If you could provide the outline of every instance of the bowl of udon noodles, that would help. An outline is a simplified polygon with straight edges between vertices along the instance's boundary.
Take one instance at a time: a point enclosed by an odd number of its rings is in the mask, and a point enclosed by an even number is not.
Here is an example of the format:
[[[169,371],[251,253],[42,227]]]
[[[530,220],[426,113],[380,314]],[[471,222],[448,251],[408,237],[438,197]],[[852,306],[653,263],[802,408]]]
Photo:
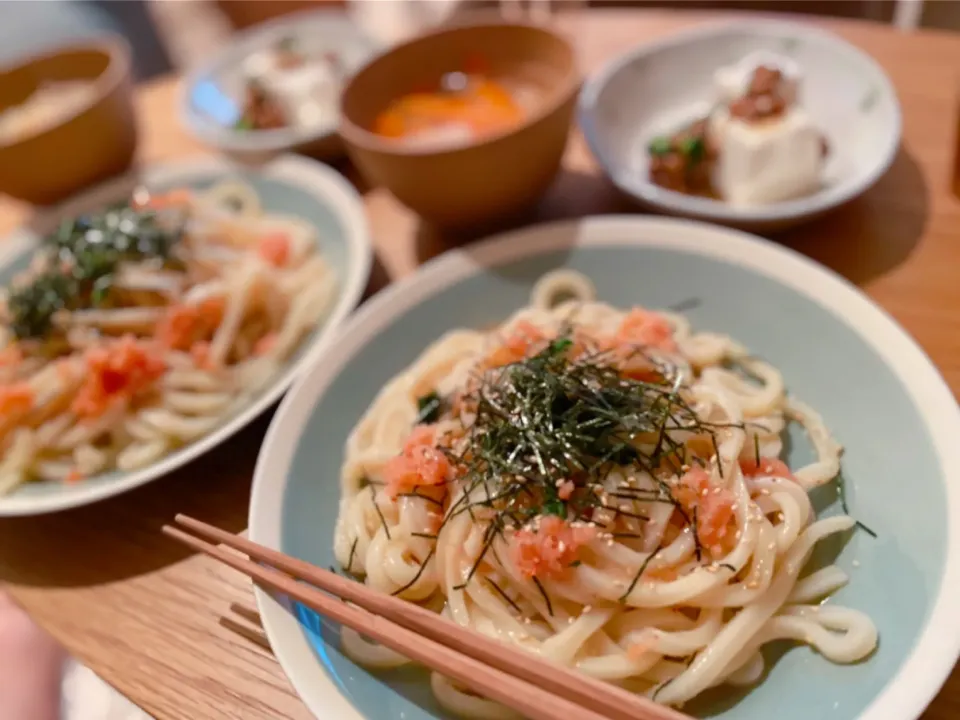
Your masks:
[[[956,535],[960,494],[951,479],[960,471],[960,413],[949,389],[916,344],[890,318],[844,280],[793,252],[738,232],[682,220],[608,216],[521,229],[441,257],[363,306],[282,403],[267,434],[256,468],[249,526],[252,539],[432,610],[449,620],[699,717],[762,719],[906,720],[919,717],[955,664],[960,648],[960,541]],[[260,612],[273,650],[307,707],[326,720],[515,717],[509,711],[282,597],[258,592]]]
[[[37,514],[81,505],[126,491],[164,474],[221,443],[273,404],[358,300],[365,286],[372,256],[362,206],[353,188],[331,169],[304,158],[283,157],[256,171],[243,170],[223,160],[205,159],[159,166],[114,182],[37,219],[3,242],[0,274],[0,515]]]

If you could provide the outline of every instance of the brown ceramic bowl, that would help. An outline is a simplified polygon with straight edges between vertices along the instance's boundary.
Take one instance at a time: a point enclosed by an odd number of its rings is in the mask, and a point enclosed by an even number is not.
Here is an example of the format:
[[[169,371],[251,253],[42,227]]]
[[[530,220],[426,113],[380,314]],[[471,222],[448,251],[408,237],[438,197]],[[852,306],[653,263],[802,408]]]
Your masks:
[[[136,145],[136,128],[132,98],[130,47],[121,38],[107,37],[61,48],[0,69],[0,113],[25,102],[42,84],[72,81],[90,81],[93,85],[90,98],[64,109],[52,122],[33,127],[7,140],[0,132],[0,192],[37,205],[53,204],[89,185],[122,172],[131,165]]]
[[[488,23],[446,29],[428,34],[396,47],[371,61],[356,74],[343,93],[340,131],[350,156],[371,183],[383,186],[425,219],[444,227],[468,227],[488,224],[512,216],[531,204],[547,189],[559,168],[567,140],[580,81],[573,48],[564,38],[543,28],[518,24]],[[461,70],[466,60],[481,55],[493,79],[504,78],[536,88],[540,100],[522,123],[473,143],[417,150],[371,131],[378,115],[395,99],[437,81],[445,73]]]

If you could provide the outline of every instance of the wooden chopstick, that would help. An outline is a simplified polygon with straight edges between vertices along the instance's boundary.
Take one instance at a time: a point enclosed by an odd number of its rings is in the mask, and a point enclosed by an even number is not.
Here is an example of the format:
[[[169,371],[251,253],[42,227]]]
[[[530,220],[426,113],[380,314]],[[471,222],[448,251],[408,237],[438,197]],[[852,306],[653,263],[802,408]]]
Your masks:
[[[552,697],[558,697],[579,705],[577,718],[586,717],[584,707],[610,720],[691,720],[688,716],[645,698],[563,667],[539,660],[530,654],[462,627],[414,604],[372,590],[361,584],[188,517],[178,515],[175,521],[196,533],[244,553],[251,558],[268,564],[366,610],[439,645],[449,646],[486,667],[492,667],[545,691]],[[218,552],[214,556],[257,580],[243,560],[218,548],[212,548]],[[211,547],[171,527],[165,527],[164,531],[173,536],[208,554]],[[301,599],[298,594],[273,584],[275,588]],[[292,581],[293,588],[299,591],[307,586]],[[249,563],[254,569],[263,570],[260,565]],[[326,613],[302,599],[305,604]],[[430,661],[420,660],[428,666]]]
[[[257,627],[262,629],[262,621],[258,612],[254,609],[239,603],[233,602],[230,607],[231,612]]]
[[[244,638],[251,643],[268,652],[272,653],[272,649],[262,630],[258,630],[241,623],[229,616],[219,618],[219,625]]]
[[[233,567],[262,585],[284,593],[330,618],[415,661],[439,671],[475,692],[512,708],[533,720],[555,720],[566,716],[586,720],[610,720],[605,716],[547,692],[448,647],[393,623],[385,617],[374,614],[315,589],[275,570],[263,567],[169,526],[164,526],[164,533]]]
[[[220,625],[243,637],[249,641],[272,654],[272,649],[263,629],[259,613],[255,610],[239,603],[231,603],[230,610],[236,618],[230,615],[219,618]],[[239,622],[237,618],[244,620],[246,624]]]

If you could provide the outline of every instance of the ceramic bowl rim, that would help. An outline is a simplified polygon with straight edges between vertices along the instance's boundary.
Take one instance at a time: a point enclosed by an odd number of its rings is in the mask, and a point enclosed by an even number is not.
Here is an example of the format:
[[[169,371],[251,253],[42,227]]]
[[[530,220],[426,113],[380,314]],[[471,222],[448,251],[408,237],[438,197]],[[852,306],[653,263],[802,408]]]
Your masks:
[[[132,50],[128,41],[122,36],[111,33],[102,33],[88,39],[75,41],[56,46],[13,61],[0,68],[0,82],[3,77],[20,69],[41,61],[72,53],[83,52],[97,52],[107,57],[107,64],[103,71],[91,79],[95,92],[92,96],[76,106],[53,125],[46,126],[39,132],[35,132],[6,141],[0,140],[0,152],[40,140],[72,123],[81,115],[99,104],[119,87],[130,76],[132,65]]]
[[[789,221],[819,214],[842,205],[867,191],[890,169],[900,148],[902,131],[902,112],[895,88],[882,67],[866,52],[834,33],[798,22],[793,23],[775,19],[751,19],[747,20],[709,22],[671,35],[663,39],[640,44],[605,64],[601,70],[590,77],[580,93],[577,110],[578,121],[591,152],[605,174],[619,189],[643,202],[673,213],[728,222],[756,223]],[[757,207],[738,207],[716,200],[691,196],[656,186],[644,177],[618,177],[596,137],[600,131],[595,117],[598,97],[614,75],[637,61],[669,48],[693,44],[702,39],[724,35],[733,32],[765,36],[785,35],[811,38],[832,46],[841,54],[846,54],[863,65],[892,100],[893,110],[890,132],[880,151],[880,160],[872,171],[867,173],[857,172],[834,186],[822,189],[808,196]]]
[[[367,284],[373,257],[371,240],[362,200],[352,185],[337,172],[324,164],[299,156],[283,155],[255,170],[266,179],[273,179],[304,191],[317,202],[324,204],[343,226],[346,249],[346,273],[339,278],[338,298],[313,337],[304,341],[300,357],[286,363],[281,371],[252,402],[209,433],[180,450],[142,469],[120,474],[110,482],[84,487],[69,495],[54,494],[35,497],[0,496],[0,517],[35,515],[55,512],[85,505],[118,495],[160,478],[211,450],[231,437],[255,419],[280,398],[295,379],[307,368],[313,366],[335,334],[338,327],[358,303]],[[250,172],[248,168],[223,158],[196,156],[191,158],[150,166],[142,172],[143,182],[161,184],[192,181],[213,173],[228,177],[231,172]],[[48,212],[54,216],[85,204],[116,198],[129,183],[129,178],[120,178],[103,184],[70,200]],[[20,258],[34,246],[33,233],[21,227],[6,237],[0,245],[0,266],[6,266]]]
[[[564,33],[533,23],[514,21],[497,21],[483,15],[472,22],[467,18],[457,23],[448,23],[393,46],[372,58],[353,75],[341,94],[340,133],[345,142],[361,150],[388,156],[418,158],[447,156],[462,152],[480,149],[516,135],[543,122],[557,113],[579,92],[583,82],[579,61],[575,47]],[[472,30],[491,28],[532,30],[548,36],[562,44],[570,52],[571,62],[570,70],[547,92],[547,97],[534,112],[520,122],[474,142],[443,145],[436,148],[426,147],[413,147],[383,139],[353,121],[343,107],[344,100],[359,76],[375,64],[389,62],[397,52],[420,43],[431,41],[438,36]]]
[[[254,474],[248,525],[251,540],[282,550],[284,505],[290,466],[311,413],[344,368],[382,330],[418,304],[482,271],[482,267],[497,267],[567,248],[572,227],[579,247],[631,246],[675,250],[735,264],[791,289],[836,315],[896,374],[913,402],[920,408],[943,476],[947,507],[946,548],[942,577],[926,623],[896,672],[856,720],[916,720],[937,694],[960,657],[960,616],[954,611],[960,599],[960,490],[949,478],[960,474],[960,408],[936,367],[912,338],[883,310],[847,280],[799,253],[747,233],[692,220],[624,215],[607,215],[531,226],[497,235],[466,250],[453,250],[426,263],[420,271],[390,286],[358,310],[337,334],[337,339],[299,379],[274,416],[258,457]],[[255,589],[258,606],[272,650],[300,697],[316,715],[329,720],[363,720],[321,666],[288,599]]]
[[[306,22],[346,21],[354,26],[356,39],[364,43],[371,57],[377,56],[382,50],[382,44],[359,27],[345,11],[330,8],[312,8],[284,15],[250,27],[234,34],[221,50],[188,72],[180,84],[177,113],[181,126],[203,143],[227,152],[243,153],[280,152],[335,136],[339,130],[338,121],[324,123],[308,128],[282,128],[242,134],[231,128],[206,120],[193,109],[190,97],[193,89],[202,78],[210,76],[223,67],[240,50],[257,44],[257,40],[281,33],[283,28]]]

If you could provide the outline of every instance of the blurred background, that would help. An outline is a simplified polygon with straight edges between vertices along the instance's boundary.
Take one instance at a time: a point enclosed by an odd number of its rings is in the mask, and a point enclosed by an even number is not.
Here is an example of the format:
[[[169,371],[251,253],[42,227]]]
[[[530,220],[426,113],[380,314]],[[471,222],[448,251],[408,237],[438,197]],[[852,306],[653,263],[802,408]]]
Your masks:
[[[459,10],[480,5],[535,4],[544,0],[506,0],[502,3],[464,0],[31,0],[0,0],[0,63],[70,39],[92,36],[105,30],[123,33],[134,47],[136,80],[145,80],[172,71],[183,70],[204,57],[215,46],[234,33],[280,15],[321,6],[351,6],[371,32],[392,34],[390,25],[409,24],[411,16],[441,17]],[[960,26],[960,2],[951,0],[680,0],[561,0],[560,5],[632,6],[701,9],[746,9],[754,11],[857,18],[895,24],[907,30],[920,26],[959,30]],[[418,21],[430,25],[426,17]]]

